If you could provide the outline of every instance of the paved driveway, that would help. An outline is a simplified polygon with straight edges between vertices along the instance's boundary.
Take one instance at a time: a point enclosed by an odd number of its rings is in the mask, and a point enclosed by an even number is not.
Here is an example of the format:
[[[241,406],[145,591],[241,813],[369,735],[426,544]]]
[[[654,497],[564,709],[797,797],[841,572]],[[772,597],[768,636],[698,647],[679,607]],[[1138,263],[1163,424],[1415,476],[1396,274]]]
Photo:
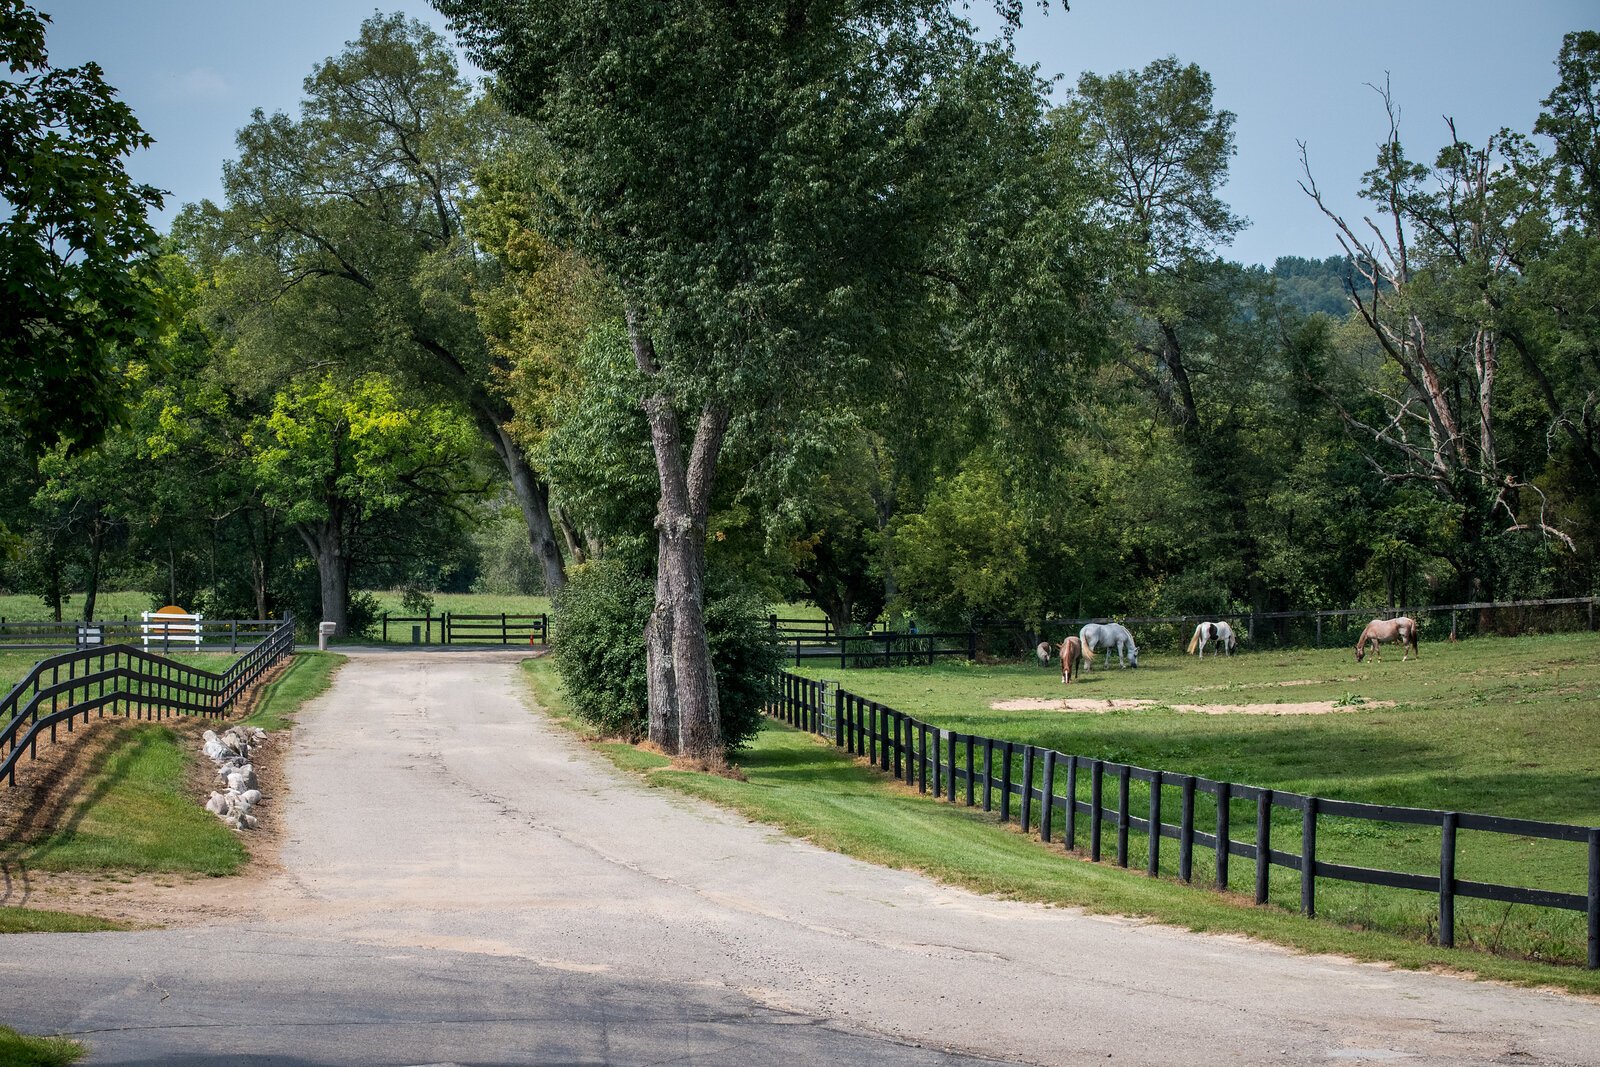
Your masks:
[[[1194,1064],[1359,1062],[1573,1064],[1600,1063],[1600,1006],[1589,1000],[1294,954],[1235,938],[1194,935],[1154,925],[989,899],[827,853],[730,814],[625,777],[529,710],[514,659],[497,653],[355,653],[330,692],[303,713],[289,764],[283,875],[266,888],[252,918],[218,925],[134,933],[0,937],[0,1019],[27,1031],[82,1033],[95,1048],[89,1063],[548,1064],[908,1064],[973,1062]]]

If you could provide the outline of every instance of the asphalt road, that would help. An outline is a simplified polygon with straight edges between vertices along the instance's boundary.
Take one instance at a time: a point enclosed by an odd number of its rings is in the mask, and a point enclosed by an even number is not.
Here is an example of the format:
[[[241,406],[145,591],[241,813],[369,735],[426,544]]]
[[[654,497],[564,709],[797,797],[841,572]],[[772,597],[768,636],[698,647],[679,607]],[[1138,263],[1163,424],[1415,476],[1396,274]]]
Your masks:
[[[825,852],[733,815],[624,777],[530,710],[513,660],[493,654],[356,653],[330,692],[303,713],[288,767],[283,875],[265,886],[250,917],[210,926],[96,935],[15,935],[0,939],[0,1019],[25,1031],[79,1034],[93,1046],[89,1064],[943,1064],[981,1062],[1157,1064],[1399,1062],[1437,1064],[1600,1064],[1600,1006],[1591,1000],[1309,956],[1241,940],[981,897]]]

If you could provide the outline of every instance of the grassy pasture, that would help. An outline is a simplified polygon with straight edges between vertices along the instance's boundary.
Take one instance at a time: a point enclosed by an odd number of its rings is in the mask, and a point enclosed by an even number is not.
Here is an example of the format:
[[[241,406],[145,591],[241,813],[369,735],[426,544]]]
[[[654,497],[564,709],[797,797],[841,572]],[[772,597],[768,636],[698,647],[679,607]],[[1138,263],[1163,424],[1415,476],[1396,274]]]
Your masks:
[[[150,594],[142,591],[101,592],[97,598],[95,614],[99,620],[128,618],[137,619],[140,612],[155,610],[164,604],[154,603]],[[13,621],[47,621],[52,617],[42,598],[32,594],[2,594],[0,598],[0,617]],[[63,598],[62,619],[70,621],[80,619],[84,599],[82,593],[72,593]]]
[[[841,681],[845,688],[940,727],[1053,748],[1062,752],[1227,781],[1356,801],[1600,826],[1600,715],[1600,635],[1576,634],[1426,646],[1420,659],[1402,663],[1397,652],[1358,666],[1349,649],[1272,652],[1201,661],[1178,655],[1144,655],[1139,670],[1098,670],[1065,687],[1055,666],[946,663],[931,667],[839,671],[812,667],[805,673]],[[1586,848],[1578,844],[1463,831],[1458,838],[1457,878],[1582,893],[1586,876]],[[1536,959],[1582,962],[1585,930],[1582,914],[1457,898],[1457,942]],[[1438,829],[1323,816],[1319,821],[1319,860],[1437,876],[1440,844]],[[1435,895],[1318,880],[1318,916],[1350,926],[1379,928],[1430,941],[1436,936],[1437,899]],[[1021,698],[1065,698],[1153,700],[1150,707],[1102,712],[998,711],[991,704]],[[1174,710],[1170,705],[1282,705],[1323,700],[1341,705],[1328,714],[1207,714]],[[1299,813],[1282,810],[1273,819],[1274,848],[1299,850]],[[1287,908],[1298,906],[1298,872],[1274,868],[1271,900]],[[1254,804],[1234,802],[1229,813],[1235,840],[1253,836]],[[1230,867],[1230,890],[1251,893],[1253,866],[1235,857]],[[1212,854],[1196,848],[1193,878],[1211,885],[1215,870]],[[1177,876],[1177,843],[1166,839],[1160,846],[1162,875]],[[1215,801],[1196,795],[1197,827],[1215,827]],[[1176,822],[1180,792],[1169,785],[1161,795],[1165,822]],[[1144,868],[1147,840],[1130,833],[1130,867]],[[1134,782],[1129,807],[1136,816],[1148,812],[1148,788]],[[1114,857],[1114,830],[1107,829],[1103,856]],[[1115,782],[1107,780],[1105,803],[1115,806]],[[1080,847],[1086,847],[1086,820],[1080,820]]]

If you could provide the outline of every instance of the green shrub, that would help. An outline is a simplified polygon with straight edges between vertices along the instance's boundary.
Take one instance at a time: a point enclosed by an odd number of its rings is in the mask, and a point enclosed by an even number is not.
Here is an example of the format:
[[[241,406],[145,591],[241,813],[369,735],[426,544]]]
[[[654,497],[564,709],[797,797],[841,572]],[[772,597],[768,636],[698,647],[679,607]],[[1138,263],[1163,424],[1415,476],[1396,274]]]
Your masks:
[[[653,602],[653,583],[615,558],[607,558],[572,568],[567,585],[553,600],[553,659],[576,715],[604,733],[636,740],[645,733],[647,724],[647,681],[643,632]]]
[[[554,603],[554,660],[571,704],[578,716],[606,734],[637,740],[648,732],[646,651],[643,633],[654,601],[654,581],[613,557],[578,567]],[[779,666],[779,651],[771,640],[765,622],[766,605],[760,600],[723,582],[709,582],[705,624],[717,682],[723,733],[729,752],[745,745],[756,735],[772,677]]]

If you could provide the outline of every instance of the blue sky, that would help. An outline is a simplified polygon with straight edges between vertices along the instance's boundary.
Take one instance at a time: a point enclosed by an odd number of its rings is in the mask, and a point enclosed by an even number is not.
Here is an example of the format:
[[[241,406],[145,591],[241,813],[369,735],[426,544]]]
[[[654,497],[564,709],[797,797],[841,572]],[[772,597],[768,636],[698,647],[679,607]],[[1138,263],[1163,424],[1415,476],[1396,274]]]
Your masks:
[[[1030,10],[1016,39],[1019,55],[1069,87],[1083,70],[1105,73],[1138,67],[1170,53],[1211,73],[1218,106],[1236,112],[1237,152],[1224,198],[1253,223],[1224,254],[1240,261],[1269,263],[1280,253],[1321,257],[1339,252],[1329,227],[1295,183],[1300,176],[1297,141],[1306,141],[1317,181],[1333,205],[1352,216],[1362,210],[1354,192],[1387,126],[1380,100],[1369,86],[1388,79],[1401,110],[1402,135],[1413,158],[1429,159],[1444,139],[1444,115],[1453,116],[1462,137],[1478,143],[1503,125],[1528,132],[1556,78],[1554,60],[1565,31],[1600,28],[1600,5],[1591,0],[1399,0],[1340,3],[1256,0],[1205,3],[1195,0],[1073,0],[1071,12]],[[233,136],[255,108],[294,111],[312,64],[337,52],[374,10],[403,11],[443,28],[443,20],[421,0],[377,4],[367,0],[38,0],[54,20],[47,42],[57,66],[96,60],[158,143],[130,163],[136,178],[170,191],[168,217],[182,203],[220,196],[220,164],[234,153]],[[982,22],[986,5],[975,1],[970,12]]]

